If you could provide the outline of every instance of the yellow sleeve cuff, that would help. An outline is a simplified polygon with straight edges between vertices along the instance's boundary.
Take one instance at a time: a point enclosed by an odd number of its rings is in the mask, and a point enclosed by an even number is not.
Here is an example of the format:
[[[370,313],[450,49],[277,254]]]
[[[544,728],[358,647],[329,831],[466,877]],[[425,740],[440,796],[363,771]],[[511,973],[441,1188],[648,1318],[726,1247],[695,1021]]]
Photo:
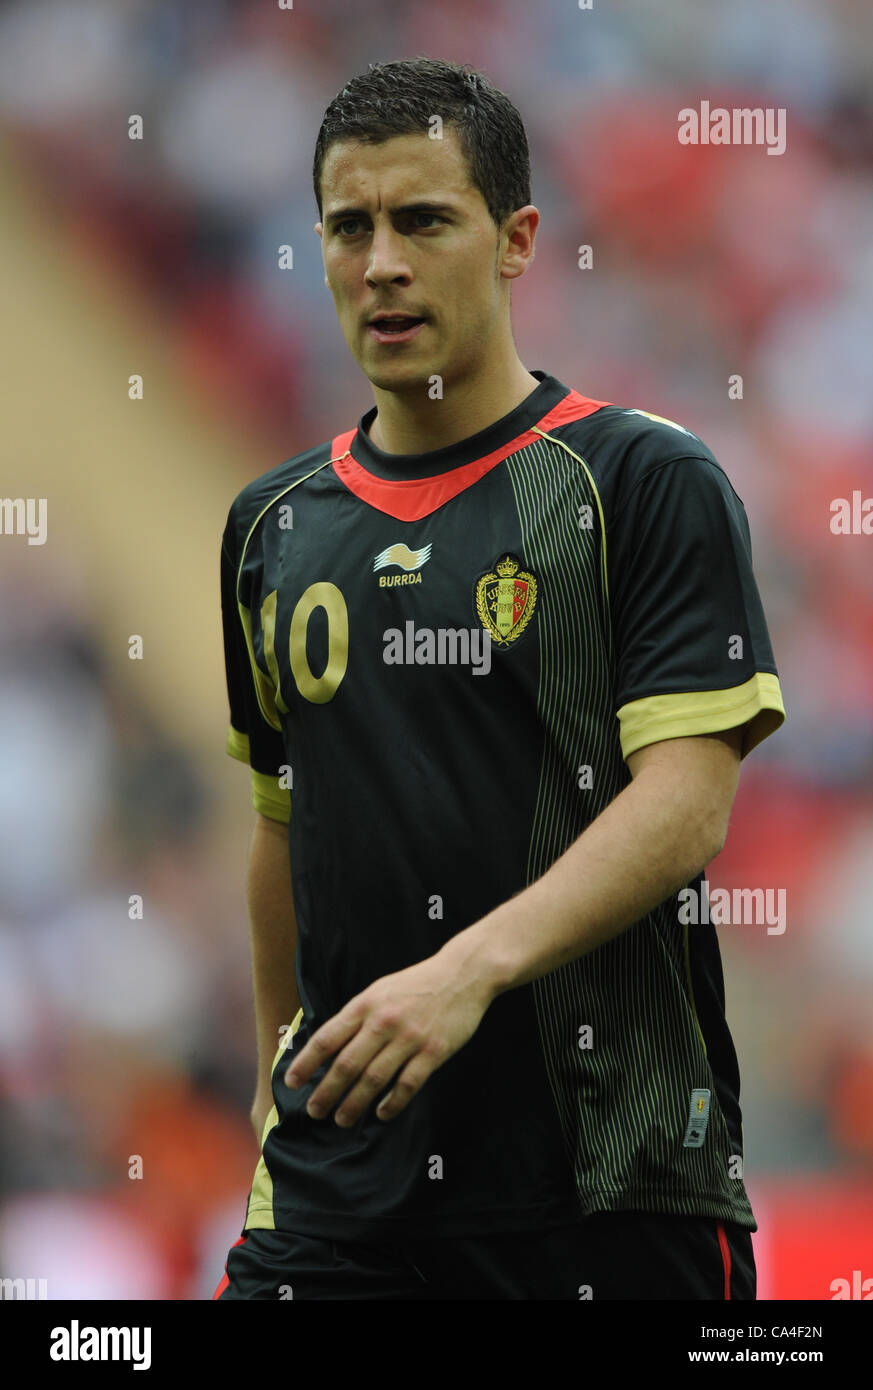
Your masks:
[[[291,810],[291,797],[290,790],[280,786],[280,778],[266,775],[252,769],[252,804],[257,811],[269,818],[288,824],[290,820]]]
[[[786,718],[778,679],[774,674],[757,672],[748,682],[729,689],[657,695],[630,702],[618,710],[622,753],[625,760],[640,748],[664,740],[719,732],[742,725],[745,729],[741,755],[744,759],[752,749],[780,727]]]
[[[250,758],[249,739],[247,735],[241,733],[231,726],[228,732],[226,743],[226,750],[229,755],[241,761],[249,763]]]
[[[280,785],[282,778],[261,773],[251,769],[252,787],[252,804],[255,810],[269,818],[288,824],[290,820],[291,808],[291,794],[289,789]],[[238,760],[250,765],[250,742],[248,736],[239,732],[231,726],[227,735],[226,750],[228,754]]]

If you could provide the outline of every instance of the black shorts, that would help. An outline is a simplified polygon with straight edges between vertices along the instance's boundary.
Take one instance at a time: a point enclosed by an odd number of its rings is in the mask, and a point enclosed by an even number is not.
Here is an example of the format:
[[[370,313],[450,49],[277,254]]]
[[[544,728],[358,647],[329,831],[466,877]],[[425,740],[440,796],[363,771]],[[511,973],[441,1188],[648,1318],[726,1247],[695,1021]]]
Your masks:
[[[213,1299],[488,1300],[755,1300],[756,1274],[750,1232],[738,1225],[709,1218],[629,1212],[595,1214],[572,1226],[521,1234],[509,1233],[457,1238],[441,1237],[372,1243],[255,1229],[244,1233],[229,1252],[225,1272]]]

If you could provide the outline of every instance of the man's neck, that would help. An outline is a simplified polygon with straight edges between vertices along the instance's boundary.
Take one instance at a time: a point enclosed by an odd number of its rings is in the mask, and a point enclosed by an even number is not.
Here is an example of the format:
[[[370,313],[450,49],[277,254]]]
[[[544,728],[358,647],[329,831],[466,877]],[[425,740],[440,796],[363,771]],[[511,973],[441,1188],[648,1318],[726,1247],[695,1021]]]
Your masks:
[[[491,368],[480,378],[450,388],[443,399],[431,400],[425,387],[406,393],[386,391],[373,387],[378,412],[369,429],[369,437],[374,446],[390,454],[421,454],[455,444],[485,429],[520,405],[541,383],[527,371],[517,357],[510,371],[496,373]]]

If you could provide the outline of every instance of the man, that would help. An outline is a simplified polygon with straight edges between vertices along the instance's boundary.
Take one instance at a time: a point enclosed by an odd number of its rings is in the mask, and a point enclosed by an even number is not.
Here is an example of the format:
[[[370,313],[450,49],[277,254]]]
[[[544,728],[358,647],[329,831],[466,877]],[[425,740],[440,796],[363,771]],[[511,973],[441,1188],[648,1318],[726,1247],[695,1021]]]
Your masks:
[[[222,546],[222,591],[231,724],[227,751],[251,765],[256,816],[248,879],[260,1068],[252,1119],[262,1142],[242,1235],[231,1250],[216,1298],[435,1299],[754,1298],[753,1215],[743,1184],[738,1067],[725,1017],[721,962],[713,926],[685,924],[679,891],[702,892],[703,869],[724,843],[741,758],[784,720],[780,688],[751,562],[745,509],[704,443],[679,425],[584,396],[520,362],[511,334],[510,287],[532,262],[539,214],[530,201],[527,143],[518,111],[478,73],[426,59],[370,67],[328,106],[313,167],[325,275],[349,349],[372,385],[376,405],[358,423],[249,484],[232,505]]]

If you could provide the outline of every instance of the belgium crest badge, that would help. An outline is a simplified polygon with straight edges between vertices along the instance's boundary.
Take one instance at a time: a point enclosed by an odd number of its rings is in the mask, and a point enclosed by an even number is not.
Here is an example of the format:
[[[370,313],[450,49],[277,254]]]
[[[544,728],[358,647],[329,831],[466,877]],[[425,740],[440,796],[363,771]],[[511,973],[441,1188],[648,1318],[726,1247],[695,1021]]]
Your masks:
[[[485,629],[489,631],[493,641],[500,646],[506,646],[515,641],[526,628],[533,614],[537,597],[537,582],[533,574],[520,568],[520,562],[508,552],[497,562],[494,569],[482,575],[475,585],[475,605],[478,616]]]

